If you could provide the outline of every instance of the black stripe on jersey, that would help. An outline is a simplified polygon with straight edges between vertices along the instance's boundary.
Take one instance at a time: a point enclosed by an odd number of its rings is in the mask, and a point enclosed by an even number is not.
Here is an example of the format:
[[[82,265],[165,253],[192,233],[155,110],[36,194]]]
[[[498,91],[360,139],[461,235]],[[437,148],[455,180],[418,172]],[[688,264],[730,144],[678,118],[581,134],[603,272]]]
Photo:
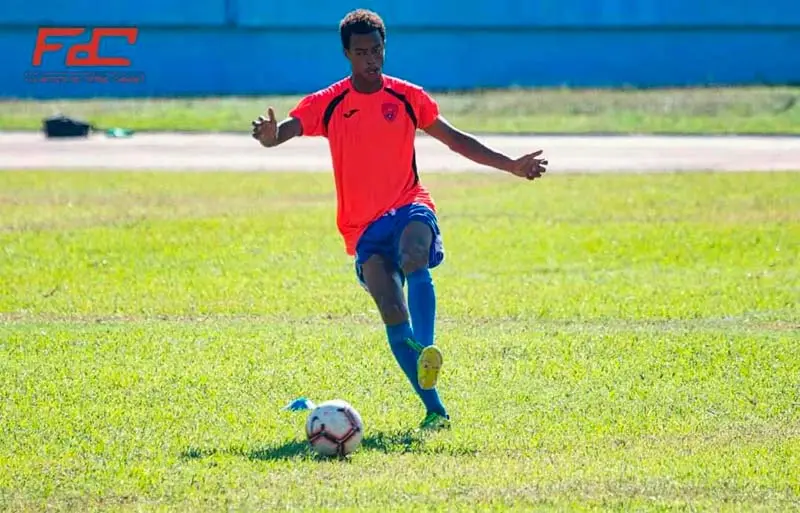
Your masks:
[[[406,96],[387,87],[383,90],[400,100],[404,104],[406,112],[411,119],[416,129],[418,122],[416,116],[410,103],[407,99]]]
[[[416,154],[415,149],[412,156],[412,167],[414,175],[414,183],[412,184],[416,185],[419,181],[419,177],[417,167],[416,158]]]
[[[349,91],[349,89],[347,89],[332,99],[326,108],[324,114],[323,120],[324,132],[326,136],[328,132],[328,126],[331,118],[337,106],[342,102]]]
[[[418,126],[417,118],[410,103],[407,99],[406,96],[388,87],[384,89],[384,90],[401,101],[404,105],[405,109],[415,128]],[[412,156],[412,168],[414,175],[414,186],[419,182],[419,178],[416,160],[416,154],[415,150]]]

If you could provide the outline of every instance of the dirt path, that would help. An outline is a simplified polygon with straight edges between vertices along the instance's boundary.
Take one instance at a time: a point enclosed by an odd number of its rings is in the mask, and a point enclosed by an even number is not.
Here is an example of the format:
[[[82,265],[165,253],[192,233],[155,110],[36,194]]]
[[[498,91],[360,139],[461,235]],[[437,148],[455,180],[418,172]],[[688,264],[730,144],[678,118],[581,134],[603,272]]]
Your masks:
[[[0,133],[0,169],[29,169],[38,168],[61,169],[107,169],[269,171],[283,170],[330,171],[330,161],[326,140],[319,138],[294,140],[278,148],[264,150],[246,134],[137,134],[129,139],[109,139],[102,135],[80,140],[47,140],[39,133]],[[479,136],[487,144],[514,156],[538,149],[544,149],[551,163],[549,171],[555,173],[586,172],[614,172],[717,171],[745,171],[800,170],[800,137],[682,137],[636,136],[492,136]],[[417,143],[418,161],[420,172],[488,170],[452,152],[442,144],[428,137],[420,136]]]

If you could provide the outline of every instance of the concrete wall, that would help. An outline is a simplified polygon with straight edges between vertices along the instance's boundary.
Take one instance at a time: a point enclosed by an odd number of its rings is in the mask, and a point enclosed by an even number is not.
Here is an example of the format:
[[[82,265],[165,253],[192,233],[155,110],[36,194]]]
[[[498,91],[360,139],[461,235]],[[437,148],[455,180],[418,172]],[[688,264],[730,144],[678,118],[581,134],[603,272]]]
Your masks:
[[[0,47],[5,52],[0,69],[0,97],[53,97],[223,95],[301,93],[322,87],[349,72],[340,48],[337,24],[346,11],[359,6],[377,9],[388,25],[386,72],[415,81],[431,89],[520,86],[677,86],[707,84],[773,84],[800,83],[800,0],[522,0],[407,0],[403,2],[365,0],[360,3],[308,0],[294,4],[265,0],[113,0],[103,3],[96,0],[4,0],[0,6]],[[31,59],[38,26],[137,25],[139,39],[133,47],[121,40],[107,40],[101,47],[101,54],[130,57],[132,65],[123,71],[141,73],[137,83],[43,83],[24,79],[26,72],[77,71],[64,65],[65,52],[45,54],[41,68],[33,68]],[[113,67],[78,71],[120,71]],[[88,34],[68,42],[88,41]]]

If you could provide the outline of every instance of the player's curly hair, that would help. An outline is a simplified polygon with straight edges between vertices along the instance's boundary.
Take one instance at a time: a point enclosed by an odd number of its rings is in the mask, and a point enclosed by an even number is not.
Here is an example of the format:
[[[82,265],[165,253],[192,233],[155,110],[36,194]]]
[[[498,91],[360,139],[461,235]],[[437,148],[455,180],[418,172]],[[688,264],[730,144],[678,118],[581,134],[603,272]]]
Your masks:
[[[368,34],[376,30],[378,31],[383,42],[385,42],[386,32],[384,22],[378,14],[372,11],[365,9],[358,9],[348,13],[341,21],[339,27],[341,39],[344,49],[349,49],[351,36],[353,34]]]

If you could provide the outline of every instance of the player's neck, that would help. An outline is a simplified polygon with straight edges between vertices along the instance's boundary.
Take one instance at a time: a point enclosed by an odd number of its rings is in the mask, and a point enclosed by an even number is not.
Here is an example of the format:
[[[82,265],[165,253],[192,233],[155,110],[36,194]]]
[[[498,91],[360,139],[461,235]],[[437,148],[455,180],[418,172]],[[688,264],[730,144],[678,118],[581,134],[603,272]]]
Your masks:
[[[379,80],[375,81],[366,81],[362,79],[356,75],[351,75],[350,80],[352,84],[354,89],[358,92],[364,94],[369,94],[377,92],[381,90],[383,86],[383,77],[381,76]]]

